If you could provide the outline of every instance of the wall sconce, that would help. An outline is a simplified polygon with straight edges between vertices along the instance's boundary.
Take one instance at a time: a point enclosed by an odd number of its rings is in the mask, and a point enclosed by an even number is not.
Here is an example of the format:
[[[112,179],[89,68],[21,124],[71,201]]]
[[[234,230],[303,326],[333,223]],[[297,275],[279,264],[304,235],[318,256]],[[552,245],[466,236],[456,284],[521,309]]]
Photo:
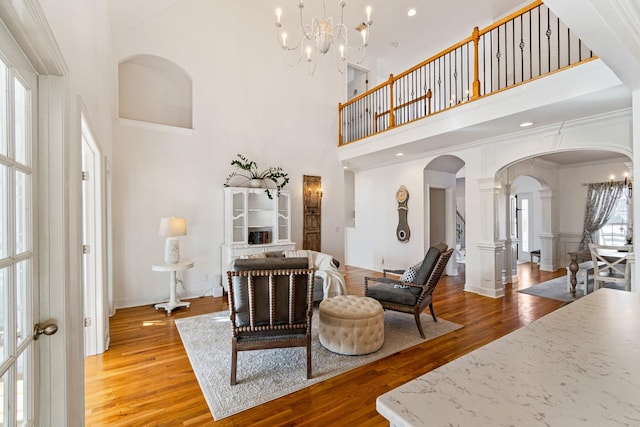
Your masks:
[[[318,197],[322,198],[323,196],[323,191],[321,187],[317,187],[314,191],[312,188],[308,187],[307,187],[305,196],[307,200],[311,200],[312,195],[314,195],[314,194]]]
[[[158,234],[162,237],[166,237],[164,259],[165,263],[170,264],[175,264],[179,262],[180,258],[178,236],[186,236],[186,219],[174,217],[170,217],[161,218]]]

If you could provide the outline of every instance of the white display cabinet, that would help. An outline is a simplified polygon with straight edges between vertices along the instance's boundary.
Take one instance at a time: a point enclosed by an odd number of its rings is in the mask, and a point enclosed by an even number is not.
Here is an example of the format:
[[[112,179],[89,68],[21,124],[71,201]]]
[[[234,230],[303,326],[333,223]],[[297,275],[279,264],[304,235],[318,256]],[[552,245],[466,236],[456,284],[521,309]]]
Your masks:
[[[225,290],[227,290],[226,273],[229,264],[233,259],[243,256],[262,252],[295,249],[295,243],[291,241],[291,200],[289,191],[281,190],[279,198],[275,190],[271,191],[272,199],[269,198],[264,188],[225,187],[225,228],[221,259],[222,265],[222,283]]]

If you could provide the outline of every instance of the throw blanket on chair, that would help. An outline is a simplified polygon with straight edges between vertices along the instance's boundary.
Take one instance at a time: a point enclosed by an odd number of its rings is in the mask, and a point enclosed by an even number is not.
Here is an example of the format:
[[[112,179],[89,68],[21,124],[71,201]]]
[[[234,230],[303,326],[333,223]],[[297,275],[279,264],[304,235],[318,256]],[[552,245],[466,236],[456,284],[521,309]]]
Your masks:
[[[340,295],[347,295],[347,290],[344,277],[333,264],[331,255],[309,250],[295,250],[293,251],[284,251],[284,257],[308,257],[309,261],[309,265],[313,267],[316,271],[315,275],[323,279],[323,298],[329,298]]]

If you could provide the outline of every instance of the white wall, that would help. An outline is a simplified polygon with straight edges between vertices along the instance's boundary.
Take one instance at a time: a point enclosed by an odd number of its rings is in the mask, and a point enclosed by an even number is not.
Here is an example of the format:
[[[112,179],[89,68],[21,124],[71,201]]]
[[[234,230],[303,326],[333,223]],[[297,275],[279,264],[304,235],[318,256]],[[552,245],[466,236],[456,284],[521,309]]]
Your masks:
[[[302,247],[302,175],[322,176],[323,188],[322,249],[344,263],[344,173],[337,159],[337,101],[344,99],[345,77],[337,72],[332,58],[323,58],[312,78],[303,67],[291,68],[283,63],[281,50],[275,38],[254,36],[273,33],[273,20],[244,2],[196,0],[173,5],[157,15],[113,37],[116,62],[140,52],[164,57],[184,69],[193,79],[193,134],[173,132],[164,128],[140,128],[118,125],[115,130],[114,193],[114,244],[118,249],[114,255],[116,304],[120,307],[158,302],[168,297],[168,275],[151,271],[151,264],[162,259],[163,239],[156,235],[159,219],[170,214],[187,218],[188,235],[180,238],[182,257],[195,259],[195,267],[183,273],[185,289],[177,289],[181,296],[197,296],[209,292],[222,273],[220,262],[220,246],[223,242],[223,182],[232,169],[229,163],[239,152],[258,163],[259,167],[281,166],[292,178],[287,188],[292,194],[292,239]],[[229,34],[233,34],[233,43],[228,43]],[[240,26],[252,31],[237,31]]]
[[[422,260],[424,256],[424,210],[423,169],[425,165],[422,161],[405,162],[403,168],[396,165],[355,173],[355,195],[356,215],[355,228],[350,232],[347,244],[349,253],[348,258],[350,265],[380,270],[384,268],[404,268]],[[411,235],[409,240],[405,242],[397,241],[396,232],[398,221],[397,202],[395,198],[396,192],[401,185],[405,185],[409,193],[407,219]]]

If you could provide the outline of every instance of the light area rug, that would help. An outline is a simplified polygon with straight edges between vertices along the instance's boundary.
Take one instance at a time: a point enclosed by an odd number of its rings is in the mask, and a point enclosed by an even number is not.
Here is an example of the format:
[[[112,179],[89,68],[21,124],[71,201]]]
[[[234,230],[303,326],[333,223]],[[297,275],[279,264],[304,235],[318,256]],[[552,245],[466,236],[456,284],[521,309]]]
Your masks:
[[[567,302],[571,302],[585,295],[582,289],[576,289],[576,293],[575,298],[567,288],[567,276],[562,276],[518,291],[518,292]],[[622,285],[618,286],[617,284],[609,283],[605,286],[614,289],[625,289]],[[593,291],[593,279],[588,280],[588,291],[589,293]]]
[[[174,320],[179,332],[193,369],[214,419],[218,420],[286,395],[379,359],[461,328],[463,326],[441,319],[434,323],[430,315],[420,315],[426,339],[421,338],[412,315],[389,311],[385,312],[385,340],[382,348],[375,353],[359,356],[346,356],[333,353],[323,348],[318,339],[318,315],[316,309],[312,323],[312,359],[313,379],[306,380],[306,348],[288,348],[238,352],[237,385],[230,386],[231,346],[231,328],[227,311]]]

